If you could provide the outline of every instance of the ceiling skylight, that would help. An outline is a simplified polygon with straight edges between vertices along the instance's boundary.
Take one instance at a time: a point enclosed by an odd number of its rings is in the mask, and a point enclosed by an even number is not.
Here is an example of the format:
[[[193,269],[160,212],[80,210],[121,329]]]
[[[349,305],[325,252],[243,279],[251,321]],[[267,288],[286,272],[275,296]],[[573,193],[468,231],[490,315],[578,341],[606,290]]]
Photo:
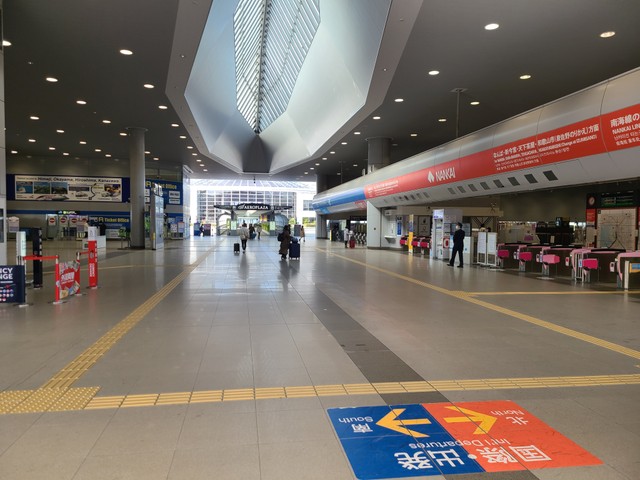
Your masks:
[[[298,76],[320,22],[319,0],[240,0],[234,15],[234,28],[237,108],[254,131],[258,134],[279,117],[286,109]]]

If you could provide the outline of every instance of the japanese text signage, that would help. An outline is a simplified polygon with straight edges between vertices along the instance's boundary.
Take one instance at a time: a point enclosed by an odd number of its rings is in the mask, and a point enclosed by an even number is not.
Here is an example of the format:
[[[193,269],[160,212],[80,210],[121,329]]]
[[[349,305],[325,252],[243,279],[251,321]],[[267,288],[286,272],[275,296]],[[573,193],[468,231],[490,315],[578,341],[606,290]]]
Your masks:
[[[372,198],[443,185],[450,183],[536,167],[618,150],[640,146],[640,104],[574,123],[569,125],[488,149],[430,167],[366,186],[364,191],[366,198]]]
[[[507,401],[445,403],[345,408],[330,409],[328,413],[358,479],[376,479],[524,470],[601,464],[598,459],[513,402]]]

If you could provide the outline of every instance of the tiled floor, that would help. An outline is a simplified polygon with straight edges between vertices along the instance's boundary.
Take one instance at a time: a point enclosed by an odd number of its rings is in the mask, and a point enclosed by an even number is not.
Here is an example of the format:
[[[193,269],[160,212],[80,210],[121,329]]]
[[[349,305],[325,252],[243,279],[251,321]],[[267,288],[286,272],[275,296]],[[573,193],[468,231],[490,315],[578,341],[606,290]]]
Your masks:
[[[483,479],[639,479],[640,470],[640,293],[614,294],[608,286],[583,286],[479,268],[451,269],[441,262],[392,251],[345,249],[342,244],[307,237],[300,260],[280,261],[275,239],[250,240],[246,254],[233,255],[233,238],[200,237],[168,243],[163,251],[121,251],[113,244],[100,258],[99,288],[53,306],[53,275],[45,274],[45,289],[28,292],[29,307],[0,306],[0,479],[350,479],[356,477],[326,410],[338,407],[511,400],[600,459],[603,465],[412,478]],[[76,243],[45,242],[45,253],[73,259]],[[53,378],[66,383],[62,390],[46,387]],[[69,363],[80,371],[70,376]],[[100,387],[96,394],[82,387]]]

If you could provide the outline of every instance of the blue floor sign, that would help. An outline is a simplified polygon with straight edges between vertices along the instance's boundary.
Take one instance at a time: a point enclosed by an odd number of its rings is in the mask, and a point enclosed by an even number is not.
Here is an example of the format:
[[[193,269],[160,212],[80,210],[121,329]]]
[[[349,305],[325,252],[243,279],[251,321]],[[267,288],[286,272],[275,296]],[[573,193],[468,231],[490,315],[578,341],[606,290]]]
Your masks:
[[[357,478],[365,480],[390,478],[483,472],[483,469],[449,433],[420,405],[410,405],[363,407],[330,409],[328,412]]]

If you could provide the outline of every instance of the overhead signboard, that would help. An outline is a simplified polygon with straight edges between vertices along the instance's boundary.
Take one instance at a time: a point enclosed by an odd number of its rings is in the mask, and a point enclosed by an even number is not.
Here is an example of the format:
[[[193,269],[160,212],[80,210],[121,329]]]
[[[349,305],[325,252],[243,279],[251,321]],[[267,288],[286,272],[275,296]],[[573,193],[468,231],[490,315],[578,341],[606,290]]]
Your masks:
[[[357,478],[362,480],[525,470],[602,464],[600,460],[550,427],[511,400],[482,402],[447,403],[337,408],[327,411]]]
[[[15,175],[15,183],[14,196],[15,200],[60,201],[107,202],[123,202],[123,179],[115,177],[84,177],[62,176],[22,175]]]

